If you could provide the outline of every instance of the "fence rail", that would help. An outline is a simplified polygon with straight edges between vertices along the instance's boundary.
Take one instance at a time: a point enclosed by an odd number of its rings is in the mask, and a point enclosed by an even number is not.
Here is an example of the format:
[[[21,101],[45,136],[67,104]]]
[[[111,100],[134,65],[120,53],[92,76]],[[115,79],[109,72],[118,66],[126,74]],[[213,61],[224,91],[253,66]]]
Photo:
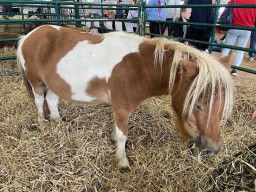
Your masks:
[[[211,7],[216,9],[215,16],[213,23],[201,23],[187,22],[186,25],[200,25],[212,27],[212,37],[210,42],[200,41],[182,38],[177,38],[180,40],[196,43],[208,44],[210,53],[211,53],[213,47],[229,48],[237,50],[242,50],[248,52],[252,52],[256,53],[256,50],[234,46],[229,46],[214,42],[214,38],[216,34],[216,28],[220,28],[224,29],[227,28],[248,30],[252,31],[256,31],[255,26],[254,28],[239,26],[229,26],[217,24],[219,13],[219,9],[223,7],[244,8],[253,7],[251,8],[256,8],[255,4],[232,5],[228,4],[220,4],[220,0],[217,0],[217,5],[173,5],[151,6],[147,6],[145,1],[141,0],[137,5],[129,4],[117,4],[103,3],[103,0],[99,3],[72,2],[56,0],[48,1],[8,0],[0,0],[0,5],[12,6],[19,8],[20,13],[14,13],[9,11],[4,13],[0,11],[0,15],[6,15],[11,16],[19,14],[22,18],[14,20],[0,20],[0,27],[6,25],[14,25],[21,24],[25,29],[25,26],[32,23],[37,24],[49,23],[59,25],[67,24],[68,25],[73,25],[80,28],[89,27],[96,27],[104,32],[111,31],[111,29],[105,29],[104,22],[114,22],[137,23],[138,27],[137,33],[144,36],[151,35],[147,30],[147,22],[151,22],[146,17],[146,8],[172,8],[191,7],[189,8],[198,7]],[[118,18],[113,19],[103,18],[104,12],[105,9],[112,10],[128,10],[134,9],[138,10],[138,18],[134,19]],[[23,13],[26,8],[40,8],[44,12],[35,12]],[[255,70],[232,66],[234,68],[251,73],[256,74]],[[0,39],[0,43],[10,41],[17,41],[17,38],[10,38],[6,39]],[[173,21],[162,21],[162,23],[175,24],[184,24],[183,22]],[[14,59],[16,56],[2,57],[0,55],[0,60]],[[41,19],[27,19],[28,16],[32,16],[34,15],[41,17]],[[167,38],[173,38],[168,36],[163,36]],[[155,34],[153,35],[160,36]]]

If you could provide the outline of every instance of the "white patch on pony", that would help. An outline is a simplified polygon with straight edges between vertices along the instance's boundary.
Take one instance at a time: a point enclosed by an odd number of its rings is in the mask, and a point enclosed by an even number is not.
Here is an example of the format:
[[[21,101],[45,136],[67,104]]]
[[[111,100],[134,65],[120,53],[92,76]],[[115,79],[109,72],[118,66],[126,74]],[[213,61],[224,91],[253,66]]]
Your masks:
[[[24,41],[24,40],[28,37],[24,36],[19,40],[19,44],[18,42],[19,45],[17,49],[17,61],[20,62],[21,65],[25,72],[25,60],[23,56],[22,51],[21,52],[22,45]]]
[[[112,139],[117,142],[116,143],[117,148],[116,151],[116,156],[118,164],[118,167],[122,168],[126,168],[129,167],[129,162],[126,156],[125,147],[126,142],[127,138],[123,133],[117,126],[115,123],[115,125],[112,134]]]
[[[77,43],[77,45],[61,59],[57,65],[57,72],[60,76],[63,79],[70,85],[72,94],[72,98],[73,100],[89,102],[95,99],[86,94],[85,90],[88,83],[91,79],[96,77],[100,78],[104,78],[108,80],[115,65],[122,61],[123,57],[128,54],[139,51],[139,46],[144,40],[144,38],[133,38],[137,36],[132,36],[127,34],[121,33],[111,33],[103,35],[103,41],[97,44],[93,44],[88,41],[84,41]]]
[[[48,25],[58,30],[60,30],[61,26],[52,25]]]

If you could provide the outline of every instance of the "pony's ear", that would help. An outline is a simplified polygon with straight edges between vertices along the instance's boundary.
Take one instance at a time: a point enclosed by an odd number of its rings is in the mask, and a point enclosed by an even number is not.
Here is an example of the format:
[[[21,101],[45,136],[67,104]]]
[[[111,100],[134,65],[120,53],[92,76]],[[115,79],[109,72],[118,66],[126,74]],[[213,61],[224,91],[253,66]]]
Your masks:
[[[180,65],[179,67],[180,71],[179,71],[182,76],[189,79],[192,79],[196,77],[198,73],[198,68],[195,63],[194,63],[184,59],[180,61]]]
[[[220,58],[219,57],[219,61],[228,69],[230,69],[230,68],[232,64],[236,53],[233,51],[229,54],[230,55]]]

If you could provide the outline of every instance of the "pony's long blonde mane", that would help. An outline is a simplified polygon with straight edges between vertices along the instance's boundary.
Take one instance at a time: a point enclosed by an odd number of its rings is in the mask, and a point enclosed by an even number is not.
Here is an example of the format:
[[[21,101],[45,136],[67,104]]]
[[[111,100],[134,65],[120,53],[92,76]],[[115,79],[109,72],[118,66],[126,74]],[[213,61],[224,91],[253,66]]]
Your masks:
[[[169,89],[170,93],[172,91],[173,87],[179,64],[182,59],[185,59],[190,61],[197,65],[198,70],[198,74],[195,78],[191,85],[186,97],[183,110],[183,115],[188,115],[189,118],[192,114],[193,109],[200,95],[201,94],[207,91],[209,97],[209,109],[208,114],[210,114],[212,107],[213,101],[215,96],[220,94],[223,89],[225,97],[224,103],[224,107],[222,117],[222,123],[226,121],[232,109],[233,101],[233,86],[232,79],[228,71],[224,66],[211,56],[203,53],[196,49],[175,41],[171,41],[164,38],[157,38],[151,40],[156,44],[155,55],[155,63],[162,63],[164,56],[166,45],[171,45],[169,46],[174,52],[174,56],[172,61],[170,70]]]
[[[202,52],[196,49],[176,41],[165,39],[167,38],[157,38],[149,39],[137,35],[120,32],[114,32],[110,33],[104,34],[102,38],[113,38],[113,40],[116,38],[127,38],[131,40],[139,42],[148,41],[155,45],[154,59],[154,63],[156,66],[159,62],[161,69],[165,54],[165,50],[168,44],[168,49],[173,50],[174,56],[172,60],[170,60],[170,69],[169,88],[169,92],[171,93],[181,60],[185,59],[190,61],[196,65],[198,69],[198,74],[195,78],[191,84],[190,88],[185,99],[183,110],[183,115],[187,115],[189,117],[192,115],[193,109],[201,94],[204,93],[208,95],[209,99],[209,109],[208,114],[210,114],[215,95],[219,96],[224,89],[225,100],[224,101],[224,106],[222,116],[222,123],[226,121],[228,117],[231,112],[233,104],[233,86],[232,79],[227,69],[223,65],[210,55],[202,53]],[[222,102],[221,100],[218,102]]]

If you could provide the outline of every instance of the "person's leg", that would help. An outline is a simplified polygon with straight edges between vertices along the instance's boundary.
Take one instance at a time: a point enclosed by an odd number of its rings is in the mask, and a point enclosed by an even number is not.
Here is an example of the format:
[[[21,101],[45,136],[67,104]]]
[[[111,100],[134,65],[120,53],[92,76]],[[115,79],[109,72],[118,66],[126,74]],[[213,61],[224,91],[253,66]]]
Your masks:
[[[170,29],[171,27],[171,23],[161,23],[162,27],[161,28],[161,35],[164,35],[166,29],[168,26],[168,35],[169,37],[171,33]],[[172,18],[167,18],[166,21],[172,21]]]
[[[192,28],[190,30],[190,39],[197,40],[198,40],[199,37],[198,36],[199,30]],[[198,43],[191,42],[193,43],[190,43],[198,49],[200,49],[200,44]]]
[[[209,46],[208,44],[202,44],[201,48],[202,46],[202,50],[208,50]],[[203,40],[203,41],[208,42],[210,41],[210,38],[209,37],[205,37]]]
[[[252,31],[251,33],[250,48],[250,49],[254,49],[256,52],[256,31]],[[250,52],[249,53],[250,58],[255,59],[256,57],[256,53]]]
[[[163,25],[165,23],[158,23],[159,27],[158,25],[158,34],[161,35],[165,32],[162,31]]]
[[[122,22],[122,30],[125,31],[126,31],[126,27],[124,22]]]
[[[158,23],[154,22],[150,22],[149,26],[151,35],[150,35],[152,38],[156,36],[153,34],[159,34],[157,32],[159,31],[158,26],[159,26]]]
[[[209,28],[205,30],[203,36],[203,41],[204,41],[208,43],[210,41],[211,35],[211,30],[213,29]],[[208,52],[209,44],[202,44],[202,50],[205,50],[203,51],[207,50]]]
[[[162,30],[161,35],[164,35],[165,31],[168,26],[168,23],[163,23],[162,26],[161,32]],[[166,19],[167,22],[169,19]]]
[[[225,41],[225,45],[234,45],[235,41],[236,42],[238,34],[238,30],[234,29],[229,29],[226,34]],[[229,48],[223,48],[221,53],[221,57],[223,57],[227,56],[230,52],[231,49]]]
[[[202,41],[204,41],[209,42],[209,39],[206,39],[207,35],[208,37],[208,31],[204,30],[197,30],[197,37],[198,35],[197,40]],[[203,50],[203,51],[208,48],[208,45],[207,44],[199,43],[198,44],[198,49]]]
[[[114,31],[115,29],[115,21],[112,21],[112,27]]]
[[[170,23],[168,25],[168,36],[171,37],[173,32],[173,25],[174,24]],[[173,21],[173,18],[171,18],[167,20],[172,21]]]
[[[250,37],[251,33],[251,31],[242,30],[238,30],[237,45],[238,47],[242,47],[245,48]],[[244,51],[238,50],[237,49],[236,53],[233,63],[234,66],[240,66],[240,63],[241,65],[243,59]]]
[[[154,34],[154,22],[149,22],[149,31],[151,34],[151,35],[149,36],[154,37],[154,35],[152,35],[153,32]]]
[[[205,41],[205,30],[195,29],[194,32],[193,32],[190,34],[194,33],[193,36],[194,38],[192,39],[200,41]],[[197,49],[201,50],[205,50],[205,45],[201,43],[193,43]]]
[[[150,22],[150,33],[153,33],[153,35],[151,35],[151,37],[155,37],[154,33],[155,34],[156,34],[160,35],[161,33],[161,31],[162,23],[156,22]]]

